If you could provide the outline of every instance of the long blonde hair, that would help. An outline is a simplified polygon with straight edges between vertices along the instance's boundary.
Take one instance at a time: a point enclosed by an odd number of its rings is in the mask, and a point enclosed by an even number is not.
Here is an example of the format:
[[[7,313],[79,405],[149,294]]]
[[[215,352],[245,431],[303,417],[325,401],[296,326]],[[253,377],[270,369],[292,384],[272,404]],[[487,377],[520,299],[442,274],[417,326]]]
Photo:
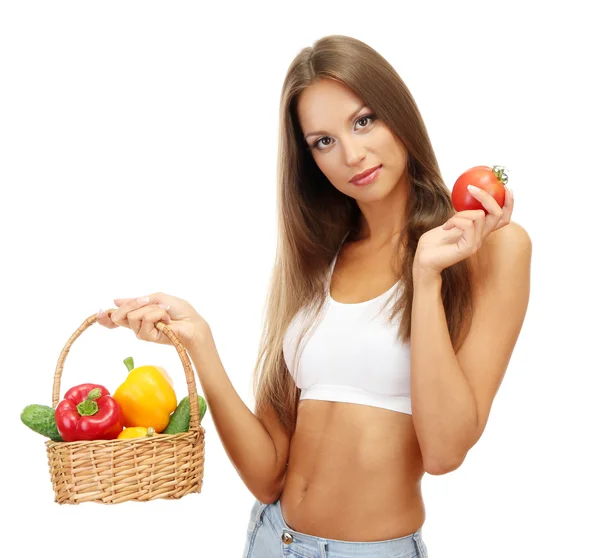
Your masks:
[[[318,314],[326,301],[331,263],[347,231],[358,231],[360,210],[355,200],[338,191],[317,167],[303,137],[297,115],[297,100],[303,91],[321,79],[333,79],[345,84],[359,96],[405,145],[408,152],[409,192],[403,226],[393,267],[397,272],[400,290],[392,309],[391,319],[399,318],[398,339],[410,342],[412,300],[413,296],[412,266],[418,241],[423,233],[442,224],[454,214],[450,191],[444,184],[425,125],[412,95],[392,66],[372,48],[357,39],[341,35],[330,35],[322,38],[300,51],[291,64],[285,77],[280,98],[277,182],[278,241],[275,261],[269,285],[259,350],[253,377],[253,389],[257,416],[270,404],[290,433],[295,429],[299,392],[283,358],[283,339],[287,328],[300,308]],[[442,271],[442,297],[453,347],[458,350],[472,319],[471,272],[466,262],[462,261]]]

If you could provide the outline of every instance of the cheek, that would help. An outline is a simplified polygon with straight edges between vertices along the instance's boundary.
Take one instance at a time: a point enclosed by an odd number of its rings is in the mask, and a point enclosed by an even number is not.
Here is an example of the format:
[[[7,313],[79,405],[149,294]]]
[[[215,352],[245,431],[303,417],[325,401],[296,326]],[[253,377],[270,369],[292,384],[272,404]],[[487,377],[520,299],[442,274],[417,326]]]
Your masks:
[[[315,157],[315,161],[318,167],[321,171],[330,181],[335,183],[339,178],[340,170],[340,166],[335,160],[335,158],[330,156],[331,157],[324,157],[321,159]]]
[[[404,159],[403,154],[405,150],[403,143],[400,141],[390,129],[382,125],[375,130],[369,136],[370,145],[375,150],[383,157],[387,159],[388,164],[392,164],[400,159]]]
[[[406,167],[408,160],[407,152],[400,148],[396,147],[394,157],[395,155],[395,160],[397,161],[397,165],[400,169],[404,169]]]
[[[408,160],[408,152],[405,146],[401,141],[396,138],[392,141],[393,148],[396,154],[396,158],[400,161],[403,167]]]
[[[351,185],[347,181],[347,177],[348,171],[344,169],[344,165],[342,163],[335,161],[333,157],[326,157],[327,161],[317,161],[315,157],[315,162],[322,173],[328,179],[331,184],[331,186],[344,193],[350,191]]]
[[[378,146],[381,151],[387,156],[391,158],[390,162],[395,161],[399,159],[404,159],[403,154],[403,150],[397,139],[390,133],[385,133],[379,138]]]

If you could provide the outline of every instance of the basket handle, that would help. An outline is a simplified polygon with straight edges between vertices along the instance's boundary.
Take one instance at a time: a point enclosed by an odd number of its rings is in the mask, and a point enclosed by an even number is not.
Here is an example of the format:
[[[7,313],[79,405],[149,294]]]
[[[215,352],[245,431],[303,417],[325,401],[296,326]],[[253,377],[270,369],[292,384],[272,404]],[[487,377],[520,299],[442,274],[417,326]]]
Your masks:
[[[175,347],[182,362],[184,368],[189,396],[190,406],[190,429],[198,428],[200,424],[198,399],[193,369],[184,346],[173,331],[164,323],[160,321],[156,323],[156,328],[169,338],[171,342]],[[68,340],[60,354],[55,371],[52,396],[52,407],[55,409],[59,401],[60,383],[65,360],[74,341],[89,327],[97,322],[97,314],[93,314],[84,321]],[[106,311],[108,316],[118,308],[114,308]]]

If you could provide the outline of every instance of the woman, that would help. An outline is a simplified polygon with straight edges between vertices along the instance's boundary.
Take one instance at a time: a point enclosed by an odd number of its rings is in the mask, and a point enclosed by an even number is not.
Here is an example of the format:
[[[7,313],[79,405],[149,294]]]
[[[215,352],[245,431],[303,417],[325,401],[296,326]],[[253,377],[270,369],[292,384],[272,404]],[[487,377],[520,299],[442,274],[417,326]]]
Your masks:
[[[525,229],[511,221],[513,194],[508,190],[503,208],[485,191],[472,192],[487,211],[454,211],[419,110],[401,78],[379,54],[357,39],[329,35],[299,53],[289,68],[282,90],[278,178],[279,245],[269,293],[266,320],[254,374],[255,412],[251,412],[235,391],[221,363],[208,323],[185,300],[157,292],[144,299],[115,299],[116,311],[99,314],[99,322],[108,327],[129,326],[140,339],[169,344],[154,325],[162,319],[179,336],[193,360],[214,424],[236,470],[256,499],[251,513],[244,556],[403,557],[428,556],[422,533],[425,515],[420,483],[425,471],[436,476],[456,469],[482,434],[523,322],[528,302],[531,241]],[[368,184],[356,177],[375,167]]]

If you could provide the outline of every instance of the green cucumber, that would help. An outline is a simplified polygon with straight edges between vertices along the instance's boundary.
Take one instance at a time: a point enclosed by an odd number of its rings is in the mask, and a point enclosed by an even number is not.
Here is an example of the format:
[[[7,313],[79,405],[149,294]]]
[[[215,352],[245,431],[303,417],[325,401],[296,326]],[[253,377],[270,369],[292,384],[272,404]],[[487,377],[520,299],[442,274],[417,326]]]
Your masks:
[[[179,403],[177,407],[171,416],[168,424],[165,430],[162,431],[162,434],[174,434],[188,431],[190,422],[190,405],[189,396],[185,396]],[[202,396],[198,395],[199,415],[200,423],[206,411],[206,402]]]
[[[55,419],[55,409],[45,405],[32,404],[25,407],[21,414],[21,421],[32,430],[56,442],[62,442],[63,440],[58,431]]]

